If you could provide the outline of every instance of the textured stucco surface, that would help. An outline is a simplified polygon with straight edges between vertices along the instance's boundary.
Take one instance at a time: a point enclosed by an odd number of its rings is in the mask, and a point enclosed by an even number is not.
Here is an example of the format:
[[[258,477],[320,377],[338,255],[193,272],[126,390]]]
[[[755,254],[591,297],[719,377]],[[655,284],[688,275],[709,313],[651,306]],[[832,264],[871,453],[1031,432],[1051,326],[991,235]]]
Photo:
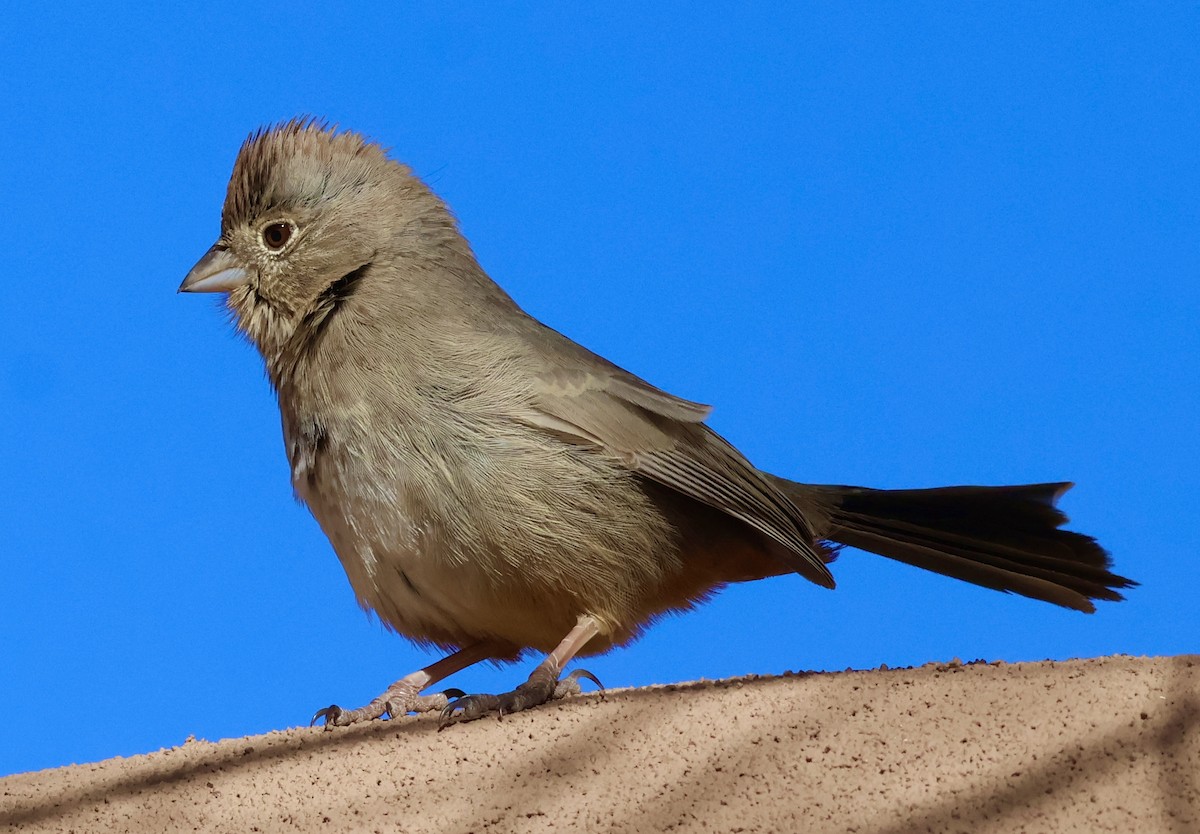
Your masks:
[[[758,678],[622,691],[573,699],[499,721],[484,720],[437,733],[434,717],[409,718],[332,732],[305,728],[216,743],[196,742],[142,756],[0,778],[0,830],[97,832],[227,831],[292,832],[722,831],[987,832],[1200,831],[1200,656],[1010,664],[932,664],[920,668]]]

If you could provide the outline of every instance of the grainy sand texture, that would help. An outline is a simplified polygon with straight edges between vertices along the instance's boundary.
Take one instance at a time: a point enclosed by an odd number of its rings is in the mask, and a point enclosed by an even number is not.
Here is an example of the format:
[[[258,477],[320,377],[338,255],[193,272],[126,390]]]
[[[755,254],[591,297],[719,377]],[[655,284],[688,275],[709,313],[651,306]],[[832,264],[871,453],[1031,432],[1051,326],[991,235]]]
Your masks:
[[[1008,664],[932,664],[913,669],[801,674],[616,691],[580,697],[521,714],[438,730],[435,716],[410,718],[335,731],[304,728],[215,743],[200,741],[141,756],[0,778],[0,829],[35,832],[681,832],[924,832],[1200,832],[1200,655]]]

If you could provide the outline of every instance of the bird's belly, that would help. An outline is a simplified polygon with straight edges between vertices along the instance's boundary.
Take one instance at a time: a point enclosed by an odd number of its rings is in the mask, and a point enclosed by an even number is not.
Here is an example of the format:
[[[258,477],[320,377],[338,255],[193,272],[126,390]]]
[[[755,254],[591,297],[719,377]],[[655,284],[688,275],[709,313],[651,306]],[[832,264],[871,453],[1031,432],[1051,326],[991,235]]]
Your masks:
[[[364,496],[348,501],[344,491],[336,501],[326,500],[319,489],[298,489],[336,551],[360,605],[376,614],[387,627],[418,642],[430,642],[450,649],[483,640],[510,647],[513,656],[525,647],[551,651],[573,625],[581,610],[571,599],[549,592],[542,594],[519,583],[517,589],[479,560],[456,558],[439,521],[404,511],[405,500],[380,501]]]
[[[375,434],[324,427],[315,444],[301,442],[292,455],[293,483],[333,544],[361,605],[376,612],[387,626],[413,639],[451,647],[482,641],[503,645],[514,655],[524,648],[551,651],[585,614],[601,624],[601,637],[589,644],[589,653],[630,640],[650,618],[687,602],[661,593],[683,568],[673,527],[628,472],[606,457],[557,447],[541,436],[510,421],[460,430],[455,443],[416,438],[412,446],[388,445]],[[684,597],[702,596],[703,587]]]

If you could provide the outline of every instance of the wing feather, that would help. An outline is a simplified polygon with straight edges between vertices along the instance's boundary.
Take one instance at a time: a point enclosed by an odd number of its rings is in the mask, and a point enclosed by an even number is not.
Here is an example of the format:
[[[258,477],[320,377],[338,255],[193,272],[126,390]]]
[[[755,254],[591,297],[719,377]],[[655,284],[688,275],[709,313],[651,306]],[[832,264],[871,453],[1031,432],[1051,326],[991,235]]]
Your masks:
[[[673,397],[633,377],[637,385],[625,379],[592,374],[562,372],[545,378],[530,421],[548,430],[602,447],[626,460],[633,471],[742,521],[785,547],[793,556],[791,567],[815,583],[832,588],[834,580],[813,545],[814,534],[799,508],[735,448],[701,422],[708,412],[707,406]]]

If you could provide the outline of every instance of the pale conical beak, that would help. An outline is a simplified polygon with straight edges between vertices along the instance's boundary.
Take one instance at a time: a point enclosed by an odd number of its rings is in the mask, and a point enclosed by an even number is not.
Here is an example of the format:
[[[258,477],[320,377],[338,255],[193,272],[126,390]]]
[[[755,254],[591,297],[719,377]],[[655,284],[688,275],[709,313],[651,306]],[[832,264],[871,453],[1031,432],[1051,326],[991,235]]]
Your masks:
[[[248,279],[247,272],[223,244],[219,242],[211,247],[189,272],[179,287],[178,292],[228,292],[244,284]]]

